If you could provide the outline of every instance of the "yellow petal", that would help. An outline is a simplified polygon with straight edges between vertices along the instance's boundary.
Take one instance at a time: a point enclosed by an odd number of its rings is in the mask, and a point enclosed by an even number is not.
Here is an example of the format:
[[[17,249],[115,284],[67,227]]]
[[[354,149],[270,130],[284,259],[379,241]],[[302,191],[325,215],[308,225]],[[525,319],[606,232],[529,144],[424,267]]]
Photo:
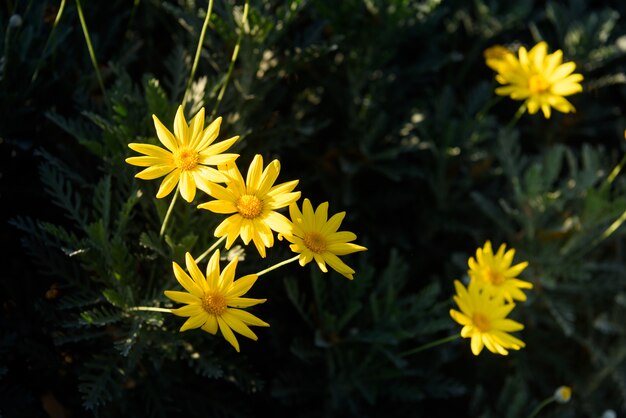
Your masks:
[[[185,292],[175,291],[171,291],[167,290],[163,292],[167,297],[179,303],[190,304],[200,304],[201,300],[200,298],[192,294]]]
[[[144,180],[150,180],[164,176],[176,168],[169,164],[158,164],[160,165],[155,165],[147,168],[136,174],[135,177]]]
[[[188,171],[182,171],[180,177],[180,192],[182,197],[188,202],[192,202],[195,196],[196,192],[196,186],[194,178],[192,174]]]
[[[202,298],[204,293],[201,287],[196,284],[184,271],[176,262],[172,262],[174,274],[177,280],[186,290],[194,295],[199,298]]]
[[[198,287],[202,289],[206,293],[209,289],[205,277],[200,270],[197,265],[194,259],[188,251],[185,255],[186,266],[188,271],[191,275],[191,277]]]
[[[178,140],[179,144],[183,145],[187,145],[190,139],[189,134],[189,128],[185,119],[182,105],[179,105],[175,116],[174,123],[174,132],[175,136]]]
[[[202,313],[198,315],[192,316],[181,326],[180,331],[181,332],[191,329],[198,328],[202,327],[205,324],[209,317],[208,313],[202,310]]]
[[[345,211],[334,214],[326,223],[322,224],[323,226],[318,225],[319,228],[321,226],[320,233],[323,235],[329,235],[334,233],[337,231],[345,217],[346,213]]]
[[[155,145],[150,144],[134,143],[129,143],[128,147],[135,151],[139,152],[146,155],[158,158],[169,161],[173,159],[172,153],[162,148]]]
[[[174,188],[178,183],[180,176],[180,170],[176,169],[167,175],[161,184],[157,193],[156,198],[162,198],[168,195]]]
[[[174,168],[171,159],[164,159],[159,157],[147,156],[140,156],[138,157],[130,157],[125,159],[126,163],[137,166],[143,167],[147,167],[159,165],[164,165],[164,164],[172,166],[172,170]]]
[[[238,309],[229,309],[230,314],[236,317],[244,323],[248,325],[267,327],[269,327],[269,324],[250,313],[246,311]]]
[[[236,350],[238,352],[240,351],[239,346],[239,344],[235,336],[232,331],[228,325],[221,317],[217,317],[219,328],[222,333],[224,337]]]
[[[215,315],[209,315],[207,320],[203,326],[202,325],[202,330],[203,330],[210,333],[211,334],[215,335],[218,329],[218,324],[217,319]]]
[[[207,147],[216,139],[219,134],[222,118],[218,117],[212,122],[209,125],[204,131],[202,135],[197,137],[195,142],[189,145],[194,149],[201,150]]]
[[[248,169],[246,180],[246,192],[249,194],[255,194],[258,189],[258,184],[259,184],[263,169],[263,160],[261,154],[256,154]],[[269,164],[279,164],[276,159]]]
[[[245,308],[256,305],[266,302],[267,299],[244,298],[240,297],[236,297],[232,298],[228,298],[228,306],[235,308]]]
[[[235,316],[231,315],[228,311],[224,313],[220,318],[225,321],[230,328],[236,332],[255,341],[259,338],[250,329],[250,328]]]
[[[158,139],[164,146],[172,152],[178,151],[178,145],[176,139],[172,134],[160,121],[154,114],[153,119]]]

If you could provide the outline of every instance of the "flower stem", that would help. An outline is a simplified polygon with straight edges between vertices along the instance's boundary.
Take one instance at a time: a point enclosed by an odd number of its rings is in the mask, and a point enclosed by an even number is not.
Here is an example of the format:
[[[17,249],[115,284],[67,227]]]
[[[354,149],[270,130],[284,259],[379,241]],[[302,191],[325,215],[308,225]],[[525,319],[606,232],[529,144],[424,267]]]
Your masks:
[[[408,356],[425,350],[429,348],[443,344],[447,342],[453,341],[459,338],[461,334],[455,334],[450,336],[442,338],[438,340],[433,341],[404,352],[399,355],[404,356]]]
[[[208,248],[205,252],[195,259],[196,264],[200,263],[205,257],[209,254],[222,242],[227,238],[227,235],[225,235],[220,238]]]
[[[269,272],[282,266],[290,263],[297,260],[300,256],[300,254],[297,255],[291,258],[278,263],[261,271],[255,275],[260,276]]]
[[[128,309],[131,311],[145,311],[158,312],[171,313],[172,309],[154,307],[140,306],[136,307],[132,307]]]
[[[95,54],[86,23],[83,12],[80,0],[76,0],[76,4],[80,22],[84,35],[91,60],[95,70],[97,79],[104,98],[105,102],[108,102],[107,96],[103,81]]]
[[[518,109],[515,114],[511,120],[504,129],[508,131],[512,129],[519,120],[526,110],[527,109],[526,104],[522,104]]]
[[[547,398],[540,403],[531,413],[528,417],[529,418],[534,418],[544,407],[548,405],[556,399],[552,396],[548,398]]]
[[[56,28],[60,20],[64,10],[66,2],[66,0],[62,0],[58,10],[56,17],[54,21],[49,35],[43,48],[40,56],[37,63],[36,68],[31,79],[32,83],[36,80],[47,49],[50,43],[53,39],[55,34]]]
[[[212,119],[216,114],[219,106],[222,100],[228,83],[232,75],[235,63],[237,59],[238,55],[244,32],[245,25],[247,21],[247,17],[249,8],[249,0],[245,0],[244,8],[241,22],[241,26],[235,46],[232,54],[230,63],[225,78],[218,94],[216,102],[212,111],[209,119]]]
[[[174,193],[174,195],[167,211],[161,227],[159,237],[162,237],[165,231],[165,229],[170,217],[179,192],[179,189],[180,185],[178,185]]]
[[[206,16],[202,27],[192,67],[190,75],[185,91],[182,103],[183,107],[184,107],[188,97],[195,74],[199,61],[201,53],[202,47],[206,34],[206,30],[211,16],[214,0],[209,0]]]

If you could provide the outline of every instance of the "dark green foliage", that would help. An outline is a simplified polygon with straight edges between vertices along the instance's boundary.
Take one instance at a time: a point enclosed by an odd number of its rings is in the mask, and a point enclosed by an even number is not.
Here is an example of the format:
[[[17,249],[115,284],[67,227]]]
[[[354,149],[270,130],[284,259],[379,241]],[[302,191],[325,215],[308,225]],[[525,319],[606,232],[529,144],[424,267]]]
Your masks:
[[[341,257],[357,271],[353,282],[332,271],[324,275],[315,265],[288,264],[259,278],[249,296],[269,300],[249,309],[272,326],[256,329],[258,342],[241,337],[239,354],[221,336],[195,330],[179,333],[183,318],[135,307],[175,307],[162,291],[181,290],[172,273],[172,262],[183,263],[186,251],[197,257],[214,242],[213,232],[223,217],[195,207],[210,199],[201,191],[190,205],[179,198],[164,237],[158,235],[171,198],[155,199],[160,180],[135,180],[139,168],[127,164],[130,142],[158,144],[152,114],[170,128],[185,91],[208,2],[190,0],[82,1],[106,93],[100,91],[78,19],[75,2],[69,2],[51,38],[59,1],[9,1],[0,10],[0,193],[5,226],[1,231],[4,259],[0,296],[0,416],[256,417],[261,415],[311,417],[428,417],[525,418],[561,384],[574,388],[569,404],[549,403],[538,417],[599,418],[607,408],[626,414],[626,272],[624,238],[626,207],[624,172],[614,172],[624,155],[626,5],[622,2],[567,1],[251,0],[246,24],[242,27],[244,1],[215,1],[185,112],[188,119],[204,106],[208,116],[223,116],[219,139],[241,136],[232,150],[243,173],[255,154],[282,162],[279,182],[300,179],[298,190],[316,206],[328,200],[330,214],[347,211],[341,229],[355,232],[367,251]],[[510,316],[526,326],[519,334],[527,346],[504,357],[485,351],[475,358],[465,338],[413,353],[414,348],[459,333],[461,327],[450,318],[455,280],[467,280],[467,260],[487,240],[517,249],[515,262],[530,262],[521,277],[535,285]],[[483,51],[494,44],[531,46],[544,39],[552,52],[559,48],[584,76],[583,92],[570,97],[577,113],[524,116],[510,124],[520,102],[494,96],[494,73],[484,64]],[[241,249],[237,277],[259,271],[293,256],[285,241],[277,241],[263,260],[252,246]],[[228,78],[232,53],[243,30],[239,56]],[[12,14],[21,15],[21,25],[8,26]]]

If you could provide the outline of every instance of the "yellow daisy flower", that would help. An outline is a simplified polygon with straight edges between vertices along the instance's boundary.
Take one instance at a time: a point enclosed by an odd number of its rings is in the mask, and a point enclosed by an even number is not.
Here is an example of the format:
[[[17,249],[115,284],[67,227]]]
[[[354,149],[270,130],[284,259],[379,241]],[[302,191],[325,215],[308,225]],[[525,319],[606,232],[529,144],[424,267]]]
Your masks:
[[[517,57],[513,54],[503,54],[497,59],[487,58],[487,64],[497,72],[496,79],[502,86],[495,89],[496,94],[509,97],[514,100],[524,100],[529,113],[532,114],[537,113],[540,108],[546,118],[550,118],[552,108],[564,113],[575,112],[575,107],[564,97],[583,91],[580,83],[583,79],[582,74],[572,74],[576,67],[574,62],[562,63],[563,55],[561,49],[548,55],[546,42],[541,41],[528,52],[524,46],[519,48]]]
[[[512,303],[503,304],[501,300],[492,298],[484,292],[473,282],[466,288],[456,279],[454,283],[457,293],[453,298],[461,312],[450,308],[450,316],[462,326],[461,333],[462,338],[471,338],[471,350],[474,355],[479,355],[484,347],[495,354],[508,355],[507,349],[519,350],[524,347],[526,343],[507,333],[521,330],[525,327],[521,324],[506,317],[516,305]]]
[[[478,248],[476,252],[476,259],[470,257],[468,261],[469,268],[468,273],[472,281],[476,281],[479,287],[484,287],[486,293],[491,297],[510,302],[514,300],[523,301],[527,299],[526,295],[519,289],[532,289],[533,284],[529,282],[518,279],[517,276],[528,266],[528,262],[522,262],[515,265],[511,266],[512,261],[516,251],[512,248],[505,252],[506,244],[502,244],[495,255],[492,250],[491,242],[487,241],[482,248]]]
[[[220,330],[224,338],[239,352],[239,344],[233,331],[256,341],[258,337],[250,330],[249,325],[268,327],[270,325],[246,311],[240,309],[263,303],[266,299],[241,298],[252,286],[258,278],[256,274],[244,276],[235,281],[234,279],[238,258],[231,260],[221,273],[219,265],[220,253],[217,249],[207,264],[206,276],[202,274],[190,253],[186,253],[186,265],[189,275],[174,261],[173,268],[176,279],[187,292],[173,291],[164,291],[165,295],[176,302],[187,304],[185,306],[171,310],[173,314],[184,317],[189,317],[181,327],[180,332],[195,328],[199,328],[214,335]]]
[[[209,184],[213,182],[224,182],[228,179],[216,169],[208,166],[222,164],[234,161],[239,154],[222,154],[238,140],[238,136],[213,144],[219,133],[222,118],[218,117],[204,130],[205,112],[203,107],[187,125],[181,105],[179,107],[175,117],[173,134],[153,115],[157,136],[166,149],[151,144],[133,143],[127,144],[130,148],[145,155],[127,158],[126,162],[133,165],[147,168],[134,176],[144,180],[149,180],[165,176],[156,195],[158,199],[166,196],[180,183],[180,194],[186,201],[190,202],[194,199],[197,188],[207,192]]]
[[[301,213],[296,203],[292,203],[289,207],[290,216],[293,223],[293,229],[290,234],[282,234],[291,243],[290,247],[293,252],[300,253],[299,263],[302,267],[314,259],[319,267],[324,272],[328,272],[326,262],[335,270],[352,281],[355,271],[344,263],[338,256],[366,250],[368,248],[349,242],[356,239],[356,234],[346,231],[337,231],[345,216],[345,212],[337,213],[328,220],[328,202],[321,203],[314,212],[310,199],[305,199],[302,206],[303,210]]]
[[[226,249],[229,249],[239,235],[246,245],[252,240],[260,255],[266,257],[265,248],[273,247],[274,241],[272,230],[283,234],[290,230],[291,224],[287,218],[275,210],[285,207],[299,199],[300,192],[291,192],[297,185],[299,181],[295,180],[273,186],[280,172],[280,164],[279,160],[272,160],[264,170],[262,156],[257,154],[249,167],[245,182],[236,164],[230,163],[220,168],[229,178],[226,188],[213,183],[209,185],[208,192],[215,200],[200,204],[198,208],[209,210],[216,213],[227,214],[233,214],[217,226],[214,236],[218,237],[227,236]]]

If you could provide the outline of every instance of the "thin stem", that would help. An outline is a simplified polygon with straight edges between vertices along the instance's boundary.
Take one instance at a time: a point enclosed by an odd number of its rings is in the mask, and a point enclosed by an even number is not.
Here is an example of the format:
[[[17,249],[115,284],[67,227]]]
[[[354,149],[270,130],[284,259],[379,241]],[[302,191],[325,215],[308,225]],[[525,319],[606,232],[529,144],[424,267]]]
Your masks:
[[[300,254],[297,255],[287,260],[285,260],[274,265],[257,273],[257,276],[260,276],[269,272],[282,266],[290,263],[297,260],[300,256]]]
[[[108,102],[107,96],[103,81],[95,54],[86,23],[83,12],[80,0],[76,0],[76,4],[80,22],[84,35],[87,45],[90,57],[95,70],[97,79],[103,95],[105,102]]]
[[[183,107],[185,106],[191,87],[199,61],[201,53],[203,43],[205,38],[206,32],[212,11],[214,0],[209,0],[208,8],[205,19],[203,24],[198,42],[196,51],[190,75],[185,91],[182,103]]]
[[[508,131],[512,129],[519,120],[521,117],[525,112],[527,108],[525,103],[520,106],[511,120],[504,129]]]
[[[154,307],[139,306],[137,307],[132,307],[128,309],[131,311],[149,311],[156,312],[171,313],[172,311],[171,309]]]
[[[529,418],[534,418],[543,408],[551,403],[555,400],[553,396],[552,396],[548,398],[547,398],[540,403],[531,413],[528,417]]]
[[[30,81],[34,81],[37,79],[40,68],[42,63],[45,56],[45,53],[49,45],[52,41],[54,37],[57,26],[60,20],[65,8],[66,0],[61,0],[61,3],[52,27],[50,33],[39,58],[36,67],[36,69]]]
[[[408,356],[425,350],[429,348],[443,344],[447,342],[453,341],[459,338],[461,334],[456,334],[437,340],[431,342],[417,347],[413,349],[404,352],[399,355],[404,356]]]
[[[197,264],[199,263],[209,254],[222,242],[227,238],[227,235],[225,235],[220,238],[208,248],[205,252],[195,259],[195,263]]]
[[[165,231],[165,229],[170,217],[179,192],[179,190],[180,184],[179,184],[176,189],[173,197],[169,207],[167,211],[161,227],[159,236],[162,237]]]
[[[212,111],[209,119],[212,119],[216,114],[219,106],[222,100],[227,86],[232,75],[235,63],[237,59],[244,32],[245,24],[246,26],[248,12],[249,8],[249,1],[245,0],[244,8],[241,22],[241,26],[236,44],[232,54],[230,63],[225,78],[218,94],[216,102]]]
[[[605,185],[608,186],[614,181],[617,176],[621,171],[623,167],[626,162],[626,153],[622,158],[621,160],[615,168],[614,166],[614,168],[609,175],[606,180]]]

